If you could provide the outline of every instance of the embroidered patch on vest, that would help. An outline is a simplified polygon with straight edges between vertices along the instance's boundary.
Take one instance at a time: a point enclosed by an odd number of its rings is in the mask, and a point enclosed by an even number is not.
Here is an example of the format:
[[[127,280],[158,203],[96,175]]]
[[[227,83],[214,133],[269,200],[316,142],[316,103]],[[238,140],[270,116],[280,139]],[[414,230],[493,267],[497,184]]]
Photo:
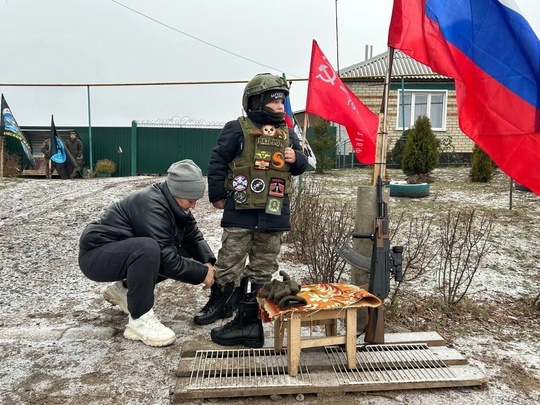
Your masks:
[[[258,137],[256,141],[257,145],[261,145],[272,146],[282,149],[286,148],[285,147],[285,143],[283,139],[280,139],[272,137]]]
[[[233,193],[233,198],[236,203],[241,204],[245,203],[247,200],[247,193],[244,191],[237,191]]]
[[[283,199],[279,198],[272,197],[268,197],[267,203],[265,211],[267,214],[276,215],[281,215],[281,212],[283,203]]]
[[[254,166],[255,169],[258,170],[269,170],[270,166],[270,162],[269,160],[259,159],[255,159]]]
[[[243,175],[236,175],[233,179],[233,187],[234,191],[243,191],[247,189],[248,185],[248,179]]]
[[[270,180],[269,186],[269,190],[268,195],[274,197],[283,198],[285,194],[285,179],[273,177]]]
[[[269,152],[265,150],[259,150],[255,152],[255,158],[262,159],[260,160],[265,160],[269,161],[271,156],[270,152]]]
[[[254,179],[253,179],[250,186],[251,190],[255,193],[260,193],[263,191],[264,191],[266,185],[262,178],[256,178]]]
[[[279,169],[283,168],[285,165],[285,159],[284,154],[280,151],[275,151],[272,156],[271,163],[274,168]]]

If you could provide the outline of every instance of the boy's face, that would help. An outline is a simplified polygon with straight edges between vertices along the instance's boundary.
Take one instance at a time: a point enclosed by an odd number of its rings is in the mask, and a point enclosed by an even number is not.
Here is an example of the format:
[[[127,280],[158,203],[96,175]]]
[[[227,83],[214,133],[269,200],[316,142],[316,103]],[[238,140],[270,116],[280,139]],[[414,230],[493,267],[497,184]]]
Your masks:
[[[266,104],[265,106],[271,109],[275,112],[284,112],[284,100],[282,99],[276,99],[278,100],[274,100]]]
[[[70,135],[70,139],[73,140],[76,138],[76,134],[72,133]]]

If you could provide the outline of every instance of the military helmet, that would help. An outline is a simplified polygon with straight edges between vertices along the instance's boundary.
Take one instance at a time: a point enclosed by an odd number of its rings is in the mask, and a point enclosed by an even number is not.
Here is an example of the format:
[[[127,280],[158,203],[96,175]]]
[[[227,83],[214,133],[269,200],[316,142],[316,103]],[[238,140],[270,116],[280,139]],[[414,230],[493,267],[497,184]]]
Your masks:
[[[243,109],[247,112],[249,108],[249,101],[250,97],[260,95],[271,90],[280,90],[284,92],[287,97],[289,93],[289,88],[286,82],[282,77],[268,73],[261,73],[253,77],[247,84],[244,90],[242,102]]]

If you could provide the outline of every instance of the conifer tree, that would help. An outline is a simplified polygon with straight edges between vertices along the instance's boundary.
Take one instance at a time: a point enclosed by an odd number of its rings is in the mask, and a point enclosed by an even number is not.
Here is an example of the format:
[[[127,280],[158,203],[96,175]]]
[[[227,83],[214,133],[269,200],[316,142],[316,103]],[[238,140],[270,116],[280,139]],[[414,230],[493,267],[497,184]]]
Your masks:
[[[330,133],[330,122],[321,118],[317,118],[314,122],[312,126],[314,132],[314,136],[310,141],[311,148],[316,157],[317,165],[315,172],[321,174],[333,168],[335,164],[335,158],[336,140],[334,135]]]
[[[437,144],[435,135],[432,130],[428,116],[419,116],[416,120],[414,125],[411,129],[403,150],[402,163],[402,169],[404,174],[408,176],[408,182],[413,183],[432,182],[430,174],[438,165],[439,161],[439,152],[437,148]]]
[[[483,183],[490,182],[493,177],[494,168],[494,164],[490,157],[477,145],[475,144],[473,148],[470,172],[469,177],[472,182],[478,182]]]

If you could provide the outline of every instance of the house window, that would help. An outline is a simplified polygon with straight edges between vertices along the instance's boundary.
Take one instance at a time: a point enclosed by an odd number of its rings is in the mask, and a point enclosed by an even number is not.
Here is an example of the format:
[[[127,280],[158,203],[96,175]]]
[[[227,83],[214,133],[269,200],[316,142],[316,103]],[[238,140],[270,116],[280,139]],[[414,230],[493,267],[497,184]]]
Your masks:
[[[410,128],[414,123],[417,117],[421,115],[426,115],[430,120],[431,126],[433,130],[445,131],[446,127],[446,113],[447,91],[420,91],[408,90],[403,92],[399,89],[397,106],[398,106],[396,129],[401,130]]]

